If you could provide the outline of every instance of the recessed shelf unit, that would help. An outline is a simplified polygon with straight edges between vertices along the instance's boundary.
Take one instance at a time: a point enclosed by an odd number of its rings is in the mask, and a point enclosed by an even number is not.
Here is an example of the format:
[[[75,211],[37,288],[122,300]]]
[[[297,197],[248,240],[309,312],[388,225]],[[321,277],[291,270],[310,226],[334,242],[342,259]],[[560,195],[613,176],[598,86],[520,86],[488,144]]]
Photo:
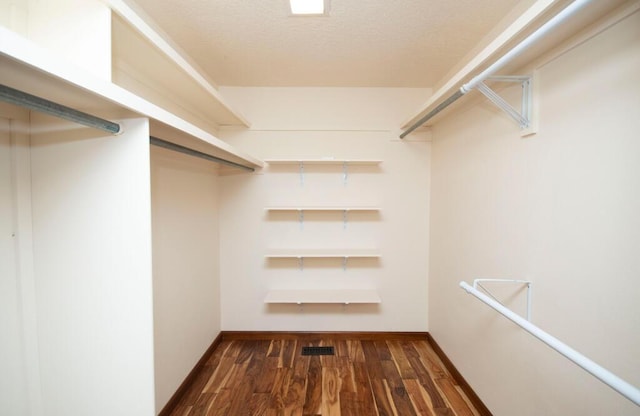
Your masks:
[[[348,167],[356,165],[366,165],[373,166],[381,164],[383,160],[371,159],[337,159],[329,157],[324,158],[294,159],[268,159],[264,161],[270,165],[298,165],[300,174],[300,183],[302,187],[304,184],[304,171],[305,165],[335,165],[342,166],[343,180],[344,184],[347,185],[348,173]]]
[[[296,304],[300,305],[305,304],[377,304],[382,303],[379,294],[374,290],[348,289],[334,290],[273,290],[268,292],[265,298],[265,303],[270,304]]]

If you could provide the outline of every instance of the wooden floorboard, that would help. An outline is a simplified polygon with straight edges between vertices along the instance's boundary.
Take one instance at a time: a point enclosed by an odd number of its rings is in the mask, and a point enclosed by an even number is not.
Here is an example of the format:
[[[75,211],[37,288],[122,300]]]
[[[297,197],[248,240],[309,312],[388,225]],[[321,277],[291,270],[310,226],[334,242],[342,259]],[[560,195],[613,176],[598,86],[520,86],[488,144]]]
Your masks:
[[[314,337],[277,336],[272,339],[254,339],[242,336],[237,339],[224,339],[215,350],[173,411],[170,416],[234,416],[238,415],[265,416],[275,415],[294,416],[475,416],[479,415],[426,339],[413,340],[409,338],[389,339],[359,337],[355,339],[318,334]],[[302,346],[334,346],[335,355],[302,356]]]

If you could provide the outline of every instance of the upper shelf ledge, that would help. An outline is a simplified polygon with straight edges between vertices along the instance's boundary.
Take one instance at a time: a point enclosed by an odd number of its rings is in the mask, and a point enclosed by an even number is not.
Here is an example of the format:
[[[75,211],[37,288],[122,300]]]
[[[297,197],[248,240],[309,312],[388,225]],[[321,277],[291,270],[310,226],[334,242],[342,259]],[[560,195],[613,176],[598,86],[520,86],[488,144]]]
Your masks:
[[[199,127],[115,84],[95,76],[89,72],[46,50],[18,34],[0,25],[0,78],[5,85],[72,108],[89,109],[91,114],[108,118],[113,116],[120,117],[142,116],[150,119],[152,134],[205,153],[257,167],[263,167],[262,161],[240,151]]]
[[[228,125],[249,127],[249,123],[240,112],[233,108],[220,93],[214,84],[195,63],[154,24],[151,18],[140,9],[121,0],[105,0],[105,4],[123,20],[113,19],[113,44],[114,82],[141,95],[151,95],[169,105],[174,105],[176,112],[186,106],[201,119],[214,120],[215,128]],[[166,82],[167,77],[173,78],[175,82]],[[171,89],[167,94],[165,89]]]

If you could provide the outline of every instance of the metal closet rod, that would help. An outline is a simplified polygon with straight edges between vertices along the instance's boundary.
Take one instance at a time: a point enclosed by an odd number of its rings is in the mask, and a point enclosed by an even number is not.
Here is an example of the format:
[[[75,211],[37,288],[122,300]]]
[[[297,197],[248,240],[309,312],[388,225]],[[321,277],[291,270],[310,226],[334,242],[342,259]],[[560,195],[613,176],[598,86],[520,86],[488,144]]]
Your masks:
[[[631,401],[640,407],[640,390],[569,346],[541,329],[483,293],[479,291],[462,280],[460,287],[486,304],[558,352]]]
[[[414,131],[447,107],[491,76],[520,54],[530,46],[541,38],[545,36],[548,32],[568,18],[592,0],[576,0],[561,11],[504,55],[483,71],[461,87],[448,98],[441,102],[438,106],[421,118],[406,130],[399,135],[401,139]]]
[[[217,163],[249,171],[255,171],[255,168],[237,163],[201,152],[173,143],[151,136],[150,139],[150,144],[170,150]]]
[[[122,130],[119,124],[88,114],[60,104],[14,89],[5,85],[0,84],[0,100],[32,110],[50,115],[80,124],[86,126],[94,128],[113,134],[120,134]]]
[[[121,125],[74,109],[34,95],[0,84],[0,100],[32,110],[50,115],[113,134],[118,134],[122,133]],[[154,137],[150,137],[151,144],[171,150],[230,166],[254,172],[254,168],[213,156],[178,145]]]

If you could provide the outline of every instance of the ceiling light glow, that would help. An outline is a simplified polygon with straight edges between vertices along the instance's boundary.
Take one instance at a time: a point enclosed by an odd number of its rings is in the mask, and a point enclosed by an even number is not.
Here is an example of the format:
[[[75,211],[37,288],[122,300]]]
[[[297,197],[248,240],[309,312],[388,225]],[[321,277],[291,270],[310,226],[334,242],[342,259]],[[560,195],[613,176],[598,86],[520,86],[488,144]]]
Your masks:
[[[291,13],[294,15],[321,15],[325,13],[325,4],[324,0],[289,0],[290,4]]]

